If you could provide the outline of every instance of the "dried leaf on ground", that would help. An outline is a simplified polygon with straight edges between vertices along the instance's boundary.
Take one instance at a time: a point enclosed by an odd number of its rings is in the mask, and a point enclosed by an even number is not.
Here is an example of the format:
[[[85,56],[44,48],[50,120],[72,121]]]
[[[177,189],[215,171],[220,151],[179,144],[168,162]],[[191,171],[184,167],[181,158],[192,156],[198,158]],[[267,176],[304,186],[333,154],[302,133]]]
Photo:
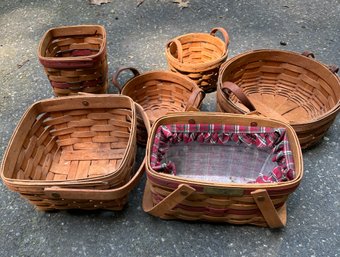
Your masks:
[[[95,5],[99,5],[109,3],[112,1],[110,0],[89,0],[90,4]]]
[[[189,5],[189,1],[187,0],[172,0],[173,3],[177,3],[178,5],[178,7],[182,8],[180,9],[187,8]]]
[[[138,7],[144,3],[144,0],[139,0],[137,3],[137,7]]]

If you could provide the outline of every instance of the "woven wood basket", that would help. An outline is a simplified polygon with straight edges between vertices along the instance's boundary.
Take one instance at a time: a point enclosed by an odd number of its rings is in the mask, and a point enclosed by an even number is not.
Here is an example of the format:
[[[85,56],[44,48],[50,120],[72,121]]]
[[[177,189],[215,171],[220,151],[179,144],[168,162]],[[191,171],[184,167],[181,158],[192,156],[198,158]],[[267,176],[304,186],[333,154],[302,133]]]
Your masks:
[[[227,61],[221,69],[219,76],[217,95],[217,111],[236,113],[248,113],[254,112],[275,119],[290,123],[297,133],[302,148],[306,148],[311,146],[320,141],[333,122],[340,108],[340,81],[338,77],[335,73],[338,70],[334,67],[329,67],[318,62],[313,59],[313,54],[304,51],[303,55],[292,52],[277,50],[257,50],[241,54]]]
[[[153,71],[140,74],[137,69],[129,67],[121,67],[113,76],[113,84],[121,94],[131,97],[134,101],[143,107],[152,125],[156,119],[172,112],[182,112],[188,110],[197,110],[200,106],[206,94],[193,82],[181,74],[177,74],[166,71]],[[137,136],[137,141],[141,144],[146,144],[147,136],[143,121],[140,117],[137,117],[137,127],[138,131]],[[118,82],[119,75],[127,69],[133,73],[134,77],[129,80],[122,86]]]
[[[213,28],[209,34],[205,33],[191,33],[177,37],[166,44],[166,56],[169,68],[172,72],[180,73],[195,81],[195,83],[207,93],[215,91],[220,65],[227,59],[228,53],[229,37],[227,32],[222,28]],[[224,41],[214,35],[218,31],[222,34]]]
[[[105,93],[108,85],[107,75],[108,71],[106,51],[106,32],[103,26],[96,25],[82,25],[78,26],[72,26],[53,28],[47,31],[42,38],[39,45],[38,52],[39,60],[43,66],[56,96],[62,96],[72,94],[79,92],[96,93]]]
[[[149,122],[141,107],[126,96],[104,95],[85,95],[81,96],[71,96],[45,100],[40,101],[34,104],[26,111],[14,132],[5,153],[1,167],[1,177],[7,187],[13,191],[20,193],[22,197],[27,199],[40,210],[83,209],[103,209],[118,210],[122,208],[126,202],[128,193],[138,181],[143,171],[141,167],[134,175],[132,170],[135,161],[136,147],[136,109],[143,118],[148,130]]]
[[[286,223],[286,201],[289,195],[298,187],[303,175],[303,164],[301,151],[296,134],[290,125],[285,123],[252,115],[247,116],[234,114],[206,113],[177,113],[158,119],[152,128],[146,150],[146,167],[147,179],[143,199],[143,210],[150,214],[165,219],[199,220],[217,222],[226,222],[236,224],[249,224],[274,228],[283,227]],[[291,151],[289,156],[294,160],[295,170],[295,175],[293,179],[284,182],[264,183],[239,183],[213,182],[197,178],[193,179],[156,171],[152,167],[151,160],[156,157],[153,152],[156,132],[161,125],[178,124],[216,124],[214,123],[245,126],[257,126],[271,128],[284,128],[287,134]],[[234,167],[233,172],[241,172],[251,167],[246,166],[247,161],[233,163],[240,167]],[[185,170],[191,168],[189,157],[188,162]],[[214,157],[217,162],[222,155],[218,154]],[[209,159],[211,167],[215,167],[213,160]],[[180,153],[178,158],[185,158]],[[207,163],[202,163],[203,168]],[[212,147],[217,146],[213,143]],[[206,172],[210,174],[211,170]],[[201,149],[201,145],[197,149]],[[200,157],[197,161],[201,161]]]

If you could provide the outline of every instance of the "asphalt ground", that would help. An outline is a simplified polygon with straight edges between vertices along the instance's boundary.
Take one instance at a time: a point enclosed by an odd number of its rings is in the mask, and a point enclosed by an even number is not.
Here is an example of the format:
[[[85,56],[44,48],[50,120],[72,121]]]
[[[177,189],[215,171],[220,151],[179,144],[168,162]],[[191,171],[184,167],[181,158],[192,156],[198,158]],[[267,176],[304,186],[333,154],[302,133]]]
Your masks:
[[[37,57],[37,45],[44,32],[53,27],[80,24],[100,24],[105,26],[108,36],[108,59],[110,76],[119,66],[126,65],[136,67],[142,72],[167,68],[164,52],[165,43],[173,37],[190,32],[209,32],[211,28],[219,26],[226,28],[230,36],[229,58],[250,49],[282,49],[300,52],[307,50],[314,52],[316,59],[326,64],[339,64],[340,51],[340,4],[338,0],[320,1],[315,0],[239,1],[191,0],[188,8],[180,9],[177,4],[169,0],[121,1],[115,0],[100,6],[89,5],[86,0],[44,1],[13,1],[0,1],[0,157],[2,157],[13,130],[25,110],[37,100],[53,97],[52,90]],[[314,147],[303,152],[304,166],[304,177],[300,186],[288,199],[288,222],[285,228],[278,230],[245,225],[215,224],[203,222],[165,221],[143,213],[141,202],[145,178],[130,195],[129,205],[121,212],[68,212],[46,213],[36,211],[34,207],[0,183],[0,256],[323,256],[340,256],[339,225],[340,215],[339,190],[340,168],[339,156],[340,148],[339,134],[340,130],[339,116],[322,141]],[[202,110],[215,111],[215,92],[205,98]],[[111,84],[110,92],[115,92]]]

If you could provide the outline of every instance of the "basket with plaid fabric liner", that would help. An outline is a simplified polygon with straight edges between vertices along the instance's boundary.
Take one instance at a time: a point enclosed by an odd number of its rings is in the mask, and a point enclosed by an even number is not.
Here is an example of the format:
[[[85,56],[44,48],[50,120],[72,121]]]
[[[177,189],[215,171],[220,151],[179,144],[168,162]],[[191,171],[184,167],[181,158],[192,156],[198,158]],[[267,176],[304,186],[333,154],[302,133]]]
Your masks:
[[[255,116],[245,116],[233,114],[203,113],[180,113],[168,115],[156,121],[151,131],[147,146],[146,162],[147,180],[143,200],[143,209],[152,215],[167,219],[202,220],[220,222],[227,222],[235,224],[250,224],[275,228],[284,226],[286,222],[286,201],[288,197],[298,186],[303,174],[302,154],[296,134],[290,125],[285,123]]]

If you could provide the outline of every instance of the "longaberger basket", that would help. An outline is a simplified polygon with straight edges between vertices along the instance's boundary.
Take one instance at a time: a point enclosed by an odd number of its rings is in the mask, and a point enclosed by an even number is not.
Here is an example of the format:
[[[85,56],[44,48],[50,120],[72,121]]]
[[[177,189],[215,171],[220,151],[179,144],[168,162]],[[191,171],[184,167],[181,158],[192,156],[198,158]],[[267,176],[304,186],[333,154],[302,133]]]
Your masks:
[[[130,67],[122,67],[117,70],[112,79],[113,84],[121,94],[131,97],[134,101],[142,106],[148,117],[151,125],[160,117],[173,112],[182,112],[188,110],[193,110],[199,108],[205,96],[204,91],[198,87],[195,83],[183,75],[174,73],[169,71],[153,71],[142,73],[141,75],[137,69]],[[137,141],[142,144],[146,144],[147,134],[141,118],[137,117],[137,126],[138,130],[137,137]],[[132,71],[134,76],[122,86],[118,82],[119,75],[126,70]]]
[[[210,33],[192,33],[179,36],[173,39],[167,43],[165,51],[169,69],[174,72],[183,74],[192,80],[207,93],[215,91],[220,66],[227,58],[228,54],[229,36],[225,29],[221,28],[213,28]],[[215,35],[218,30],[221,33],[224,41],[217,37]]]
[[[189,113],[171,114],[157,120],[153,126],[148,142],[146,152],[146,166],[147,180],[143,200],[143,207],[146,212],[164,219],[200,220],[218,222],[226,222],[236,224],[250,224],[274,228],[283,227],[286,223],[286,202],[289,195],[298,187],[303,175],[303,166],[301,150],[296,134],[291,126],[282,122],[256,116],[249,116],[233,114],[207,113]]]
[[[108,85],[107,73],[108,73],[106,45],[107,47],[106,36],[106,32],[103,26],[97,25],[80,25],[78,26],[69,26],[54,28],[47,31],[42,38],[39,45],[38,52],[39,61],[44,67],[45,72],[50,82],[56,96],[63,96],[78,93],[76,92],[99,93],[106,93]]]
[[[127,201],[128,192],[135,186],[144,170],[140,168],[135,174],[133,170],[136,152],[136,117],[137,113],[142,116],[148,130],[149,122],[142,108],[133,102],[128,96],[104,95],[87,95],[63,97],[39,101],[32,105],[23,116],[14,132],[6,150],[1,167],[1,178],[6,186],[28,200],[40,210],[87,209],[98,209],[121,210]]]
[[[268,117],[286,122],[292,125],[298,136],[302,148],[307,148],[321,140],[333,122],[340,109],[340,81],[336,74],[337,68],[329,67],[313,59],[314,54],[306,52],[300,54],[279,50],[255,50],[235,56],[224,63],[220,71],[217,90],[217,107],[218,111],[233,113],[244,113],[255,112]]]

